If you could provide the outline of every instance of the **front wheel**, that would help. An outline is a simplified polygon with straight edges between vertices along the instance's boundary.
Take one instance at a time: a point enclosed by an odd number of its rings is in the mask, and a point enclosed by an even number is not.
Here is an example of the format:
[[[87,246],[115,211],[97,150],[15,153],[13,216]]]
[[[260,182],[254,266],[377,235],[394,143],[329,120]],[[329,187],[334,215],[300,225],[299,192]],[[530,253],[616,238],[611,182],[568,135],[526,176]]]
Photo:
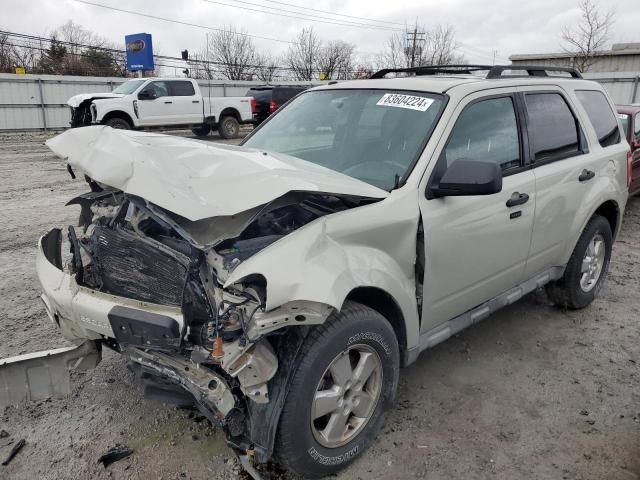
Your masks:
[[[219,133],[222,138],[226,139],[230,139],[237,138],[239,134],[240,129],[240,125],[238,121],[235,117],[230,116],[226,116],[221,119],[219,127]]]
[[[291,381],[290,389],[285,402],[278,431],[276,454],[285,467],[306,478],[317,478],[332,474],[346,467],[365,451],[374,439],[394,401],[399,375],[399,350],[394,331],[387,320],[377,312],[360,304],[348,302],[341,312],[334,314],[322,325],[315,327],[307,339],[300,355],[299,366]]]
[[[547,285],[546,290],[551,300],[557,305],[564,308],[579,309],[586,307],[592,302],[603,285],[608,269],[611,255],[613,239],[610,223],[603,217],[595,214],[588,223],[578,241],[565,270],[563,277],[558,281]]]
[[[104,124],[105,125],[115,129],[123,129],[130,130],[131,126],[129,122],[125,119],[120,117],[114,117],[105,121]]]

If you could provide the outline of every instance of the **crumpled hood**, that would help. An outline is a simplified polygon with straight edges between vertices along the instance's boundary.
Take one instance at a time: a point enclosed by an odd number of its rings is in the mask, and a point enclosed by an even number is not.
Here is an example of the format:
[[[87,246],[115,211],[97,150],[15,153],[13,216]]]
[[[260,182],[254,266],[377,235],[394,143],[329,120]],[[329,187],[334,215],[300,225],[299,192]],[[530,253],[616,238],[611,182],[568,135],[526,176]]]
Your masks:
[[[200,142],[167,135],[112,129],[104,125],[69,130],[45,142],[54,153],[67,161],[74,170],[85,174],[96,181],[139,197],[192,221],[218,216],[230,216],[267,203],[291,191],[318,192],[376,198],[385,198],[388,192],[335,171],[286,155],[272,154],[252,149]]]
[[[125,96],[121,94],[107,93],[88,93],[86,94],[79,94],[71,97],[67,102],[68,105],[75,108],[79,106],[83,101],[90,99],[120,98]]]

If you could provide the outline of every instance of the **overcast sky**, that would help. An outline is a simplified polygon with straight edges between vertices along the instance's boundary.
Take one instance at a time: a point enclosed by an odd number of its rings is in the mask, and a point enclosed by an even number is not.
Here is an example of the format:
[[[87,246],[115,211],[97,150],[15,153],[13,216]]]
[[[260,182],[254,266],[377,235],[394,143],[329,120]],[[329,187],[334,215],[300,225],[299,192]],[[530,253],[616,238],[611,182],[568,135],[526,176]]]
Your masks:
[[[509,55],[516,53],[552,52],[561,50],[560,33],[562,26],[579,20],[578,0],[538,0],[527,2],[502,0],[278,0],[287,3],[341,14],[412,25],[417,20],[428,28],[440,24],[448,24],[454,27],[460,50],[467,60],[476,63],[492,63],[493,51],[497,50],[497,62],[506,62]],[[68,0],[0,0],[0,28],[21,33],[48,35],[52,30],[70,19],[124,46],[124,34],[147,32],[153,35],[154,44],[162,55],[179,56],[181,50],[199,51],[204,47],[206,30],[104,9]],[[378,29],[349,27],[271,15],[210,3],[205,0],[88,0],[92,2],[216,28],[231,25],[245,29],[251,34],[291,41],[301,28],[312,25],[323,40],[341,39],[353,43],[360,54],[369,55],[379,52],[392,32]],[[615,6],[616,20],[610,36],[613,42],[640,42],[640,11],[638,0],[619,0],[607,2],[600,0],[603,9]],[[287,43],[256,39],[257,49],[276,54],[286,50]],[[248,2],[293,11],[295,8],[268,0],[242,0]],[[256,8],[237,0],[220,0],[246,8]],[[319,16],[331,16],[316,11],[296,10]],[[376,24],[392,28],[403,28],[399,24]],[[342,19],[373,24],[370,20]]]

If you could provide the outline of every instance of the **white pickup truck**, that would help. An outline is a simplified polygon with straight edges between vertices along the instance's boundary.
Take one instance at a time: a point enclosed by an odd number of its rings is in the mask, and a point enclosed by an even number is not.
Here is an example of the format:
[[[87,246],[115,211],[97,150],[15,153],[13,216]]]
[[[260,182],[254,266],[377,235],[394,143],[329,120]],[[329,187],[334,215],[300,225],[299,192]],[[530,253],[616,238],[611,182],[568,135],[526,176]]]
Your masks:
[[[206,136],[213,130],[218,130],[222,138],[234,138],[238,136],[241,124],[254,123],[255,103],[253,97],[203,97],[197,82],[193,79],[159,78],[130,79],[109,93],[93,93],[74,95],[67,102],[71,109],[71,128],[99,124],[121,129],[138,129],[172,127],[181,127],[190,128],[196,136]]]

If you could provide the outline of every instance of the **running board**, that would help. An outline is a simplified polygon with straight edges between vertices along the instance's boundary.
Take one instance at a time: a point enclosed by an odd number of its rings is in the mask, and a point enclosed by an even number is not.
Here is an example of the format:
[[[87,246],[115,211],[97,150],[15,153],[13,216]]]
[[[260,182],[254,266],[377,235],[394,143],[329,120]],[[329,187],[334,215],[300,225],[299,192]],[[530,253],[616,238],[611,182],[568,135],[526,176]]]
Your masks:
[[[554,267],[548,270],[476,307],[420,335],[419,342],[419,353],[442,342],[471,325],[480,322],[496,311],[515,302],[527,294],[532,292],[550,282],[561,278],[564,273],[564,267]]]
[[[101,361],[101,349],[94,341],[87,341],[79,346],[62,348],[21,355],[0,360],[0,409],[10,405],[16,405],[30,401],[51,398],[64,398],[71,393],[70,377],[69,373],[71,369],[87,370],[95,367]]]

